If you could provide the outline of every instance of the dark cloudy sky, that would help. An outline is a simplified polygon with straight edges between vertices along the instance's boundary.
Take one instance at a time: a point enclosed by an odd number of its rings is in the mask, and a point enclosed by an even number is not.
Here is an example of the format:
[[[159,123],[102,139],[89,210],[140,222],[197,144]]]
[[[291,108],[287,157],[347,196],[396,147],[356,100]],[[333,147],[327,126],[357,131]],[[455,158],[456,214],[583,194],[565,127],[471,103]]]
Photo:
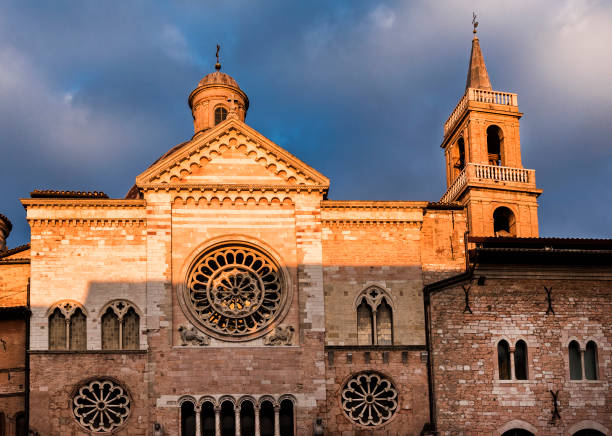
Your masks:
[[[471,41],[471,11],[479,12],[479,37],[494,89],[518,93],[522,118],[521,133],[524,166],[537,170],[537,185],[545,191],[539,200],[541,236],[612,237],[612,2],[604,0],[490,1],[271,1],[116,1],[30,2],[4,0],[0,5],[0,212],[10,217],[15,227],[8,242],[10,247],[28,242],[29,233],[24,211],[18,200],[34,189],[102,190],[114,197],[123,197],[141,171],[172,146],[190,138],[194,130],[186,99],[201,77],[213,70],[216,43],[221,43],[223,70],[234,77],[252,101],[246,123],[331,178],[331,199],[438,200],[445,189],[443,155],[440,147],[443,123],[463,93]]]

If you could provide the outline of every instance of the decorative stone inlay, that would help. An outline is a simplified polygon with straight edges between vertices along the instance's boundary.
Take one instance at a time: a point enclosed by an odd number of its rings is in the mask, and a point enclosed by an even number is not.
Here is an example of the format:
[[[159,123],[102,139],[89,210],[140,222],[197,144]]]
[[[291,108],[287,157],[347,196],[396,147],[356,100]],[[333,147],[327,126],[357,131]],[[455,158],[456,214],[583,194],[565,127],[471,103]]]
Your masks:
[[[363,372],[352,377],[343,387],[341,395],[341,401],[343,409],[348,418],[359,425],[370,427],[378,426],[383,424],[390,419],[396,413],[398,406],[398,394],[397,390],[391,381],[382,375],[374,372]]]
[[[216,246],[204,252],[194,263],[189,272],[183,297],[188,310],[195,319],[194,324],[205,329],[208,334],[224,339],[241,339],[262,331],[277,319],[285,305],[288,292],[284,283],[283,274],[278,264],[263,250],[245,243],[236,242]]]
[[[72,407],[75,418],[79,424],[91,432],[100,433],[109,432],[125,423],[130,413],[131,404],[130,399],[124,389],[111,380],[107,379],[96,379],[81,387],[73,398]]]

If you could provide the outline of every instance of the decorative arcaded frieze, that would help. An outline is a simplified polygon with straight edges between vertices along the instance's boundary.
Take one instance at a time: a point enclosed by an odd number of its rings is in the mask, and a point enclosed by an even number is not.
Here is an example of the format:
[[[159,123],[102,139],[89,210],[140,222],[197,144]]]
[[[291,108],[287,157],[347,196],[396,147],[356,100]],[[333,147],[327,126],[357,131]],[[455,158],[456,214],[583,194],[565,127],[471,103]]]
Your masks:
[[[164,183],[160,184],[142,184],[137,186],[144,191],[165,192],[179,192],[183,191],[189,193],[201,192],[202,193],[209,192],[216,193],[220,192],[231,193],[229,192],[244,193],[271,192],[275,193],[280,192],[291,193],[289,192],[326,193],[329,187],[326,185],[271,185],[231,184],[197,184]]]
[[[427,207],[429,203],[425,201],[346,201],[326,200],[321,202],[321,208],[324,209],[399,209],[423,209]]]
[[[245,206],[251,204],[260,206],[264,205],[271,206],[293,207],[295,203],[290,197],[284,196],[279,196],[271,192],[266,195],[241,195],[237,193],[232,193],[225,195],[215,195],[208,192],[208,195],[200,194],[177,196],[173,198],[173,205],[185,205],[190,204],[202,206],[203,205],[209,206],[214,205],[222,206],[226,205],[237,206]]]
[[[133,199],[129,200],[123,199],[99,199],[77,198],[33,198],[31,199],[21,199],[22,205],[27,209],[30,207],[53,208],[61,209],[78,208],[101,208],[99,207],[120,209],[129,208],[144,208],[146,205],[145,201],[140,199]]]
[[[340,219],[321,219],[322,223],[328,225],[348,225],[353,226],[384,225],[409,225],[421,228],[422,221],[416,220],[390,219],[380,219],[362,220]]]
[[[93,218],[95,219],[83,218],[59,218],[55,219],[35,218],[29,218],[28,220],[29,224],[33,227],[66,225],[73,226],[83,226],[96,227],[100,226],[119,227],[124,227],[128,226],[132,227],[137,226],[146,226],[146,220],[144,219],[118,218],[104,219]]]

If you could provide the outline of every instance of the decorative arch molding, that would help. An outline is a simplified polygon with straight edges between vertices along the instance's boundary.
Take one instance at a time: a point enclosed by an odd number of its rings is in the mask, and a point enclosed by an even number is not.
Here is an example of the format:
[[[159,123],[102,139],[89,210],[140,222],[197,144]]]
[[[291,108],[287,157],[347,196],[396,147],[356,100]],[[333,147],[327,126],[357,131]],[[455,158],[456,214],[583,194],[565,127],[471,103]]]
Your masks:
[[[198,404],[196,400],[193,396],[189,395],[183,395],[185,396],[181,396],[177,401],[177,405],[179,408],[182,407],[183,404],[189,402],[193,404],[195,406],[194,407]]]
[[[238,399],[237,404],[239,408],[241,408],[244,402],[249,402],[254,406],[252,407],[256,407],[258,404],[257,400],[253,397],[249,395],[250,396],[243,396]]]
[[[223,403],[229,401],[235,407],[237,404],[237,402],[235,398],[229,395],[223,395],[225,396],[221,396],[218,401],[218,407],[221,407]]]
[[[383,299],[387,302],[394,312],[396,310],[395,303],[388,288],[382,283],[367,283],[356,296],[353,302],[353,307],[355,311],[364,300],[368,304],[373,311],[377,310]]]
[[[46,313],[46,317],[48,317],[56,310],[54,309],[59,309],[65,317],[67,319],[69,319],[77,308],[81,310],[86,317],[89,317],[89,313],[82,303],[75,300],[69,299],[65,299],[57,302],[50,306]]]
[[[280,403],[272,396],[268,395],[263,395],[265,396],[260,397],[257,403],[257,404],[260,408],[262,406],[265,401],[270,402],[274,407],[278,407]]]
[[[605,427],[597,422],[590,420],[584,420],[574,424],[568,428],[567,433],[568,436],[573,436],[577,432],[581,430],[589,429],[593,429],[598,431],[602,433],[607,436],[610,434],[610,430]]]
[[[521,420],[512,420],[507,423],[501,427],[496,430],[496,435],[500,436],[507,431],[514,429],[522,429],[530,432],[535,435],[537,434],[537,428],[531,424],[525,421]]]
[[[116,299],[110,301],[104,305],[100,312],[100,316],[104,315],[110,307],[118,318],[120,322],[131,307],[139,316],[143,320],[143,315],[141,311],[137,305],[128,300],[124,299]]]
[[[287,394],[283,394],[285,395],[281,395],[278,399],[278,404],[280,405],[284,400],[288,400],[292,402],[294,407],[297,405],[297,400],[293,395]]]
[[[203,396],[197,401],[197,405],[198,407],[202,407],[205,403],[210,403],[215,407],[217,406],[217,402],[215,398],[211,396]]]

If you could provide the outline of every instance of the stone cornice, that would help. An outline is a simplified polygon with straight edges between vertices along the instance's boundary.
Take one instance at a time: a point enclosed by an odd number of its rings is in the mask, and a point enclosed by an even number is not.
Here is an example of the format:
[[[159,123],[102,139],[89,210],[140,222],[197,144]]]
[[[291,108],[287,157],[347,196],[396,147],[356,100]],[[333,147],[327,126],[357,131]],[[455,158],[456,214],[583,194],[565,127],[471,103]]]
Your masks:
[[[321,203],[321,209],[347,209],[351,208],[368,209],[423,209],[427,207],[429,203],[425,201],[347,201],[325,200]]]
[[[140,199],[131,200],[121,199],[98,199],[72,198],[68,199],[56,198],[28,198],[20,200],[24,208],[33,207],[38,207],[81,208],[115,208],[119,209],[128,208],[144,208],[146,205],[145,201]]]
[[[81,218],[83,217],[71,218],[63,217],[61,218],[30,218],[26,221],[33,227],[38,226],[51,226],[67,224],[73,226],[92,226],[96,227],[103,226],[117,227],[118,226],[146,226],[146,219],[140,218]]]
[[[165,192],[177,192],[181,191],[192,192],[211,192],[215,193],[220,192],[243,192],[247,193],[254,192],[306,192],[310,193],[313,192],[326,193],[329,187],[326,185],[269,185],[245,184],[241,185],[227,184],[143,184],[137,186],[144,191]]]
[[[423,222],[420,220],[396,219],[387,219],[383,218],[379,219],[373,218],[375,219],[322,219],[321,222],[325,225],[346,225],[355,226],[378,225],[376,226],[385,225],[412,225],[419,226]]]

